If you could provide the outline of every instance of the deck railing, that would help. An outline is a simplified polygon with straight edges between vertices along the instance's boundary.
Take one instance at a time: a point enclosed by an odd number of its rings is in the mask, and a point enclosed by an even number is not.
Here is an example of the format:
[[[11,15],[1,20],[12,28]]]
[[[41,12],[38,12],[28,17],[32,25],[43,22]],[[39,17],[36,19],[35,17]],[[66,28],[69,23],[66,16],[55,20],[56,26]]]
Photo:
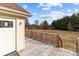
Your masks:
[[[63,40],[60,37],[58,33],[48,33],[48,32],[35,31],[35,30],[26,30],[26,36],[33,39],[38,40],[48,44],[51,44],[57,47],[62,47],[65,48]],[[79,56],[79,37],[76,38],[73,40],[74,41],[74,46],[75,46],[75,48],[71,48],[71,47],[67,49],[76,52],[77,55]],[[75,40],[75,41],[74,41]],[[70,46],[70,45],[69,46]]]
[[[38,32],[34,30],[27,30],[26,32],[26,36],[36,40],[38,40],[44,43],[53,45],[57,47],[62,47],[62,41],[59,35],[60,34],[54,33],[48,33],[42,32]]]

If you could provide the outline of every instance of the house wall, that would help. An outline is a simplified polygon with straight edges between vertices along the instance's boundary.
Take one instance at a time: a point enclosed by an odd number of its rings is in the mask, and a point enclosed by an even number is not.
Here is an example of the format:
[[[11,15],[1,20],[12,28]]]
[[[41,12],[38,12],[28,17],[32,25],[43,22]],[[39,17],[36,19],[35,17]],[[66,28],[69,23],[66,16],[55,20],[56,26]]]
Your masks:
[[[17,50],[18,51],[19,51],[25,48],[25,20],[23,19],[17,18],[17,36],[16,34],[17,38],[17,48],[16,46]]]

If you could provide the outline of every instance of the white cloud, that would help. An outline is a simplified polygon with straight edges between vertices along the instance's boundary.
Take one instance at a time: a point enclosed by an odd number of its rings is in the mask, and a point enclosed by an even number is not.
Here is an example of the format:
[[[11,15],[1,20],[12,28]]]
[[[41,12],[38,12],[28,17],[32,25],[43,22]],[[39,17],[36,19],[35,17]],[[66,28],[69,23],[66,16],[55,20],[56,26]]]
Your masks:
[[[35,16],[38,15],[36,13],[32,13],[34,17]]]
[[[71,16],[73,13],[72,12],[66,13],[59,11],[53,11],[49,14],[46,14],[40,15],[41,18],[48,19],[56,20],[61,18],[65,16]]]
[[[75,13],[79,12],[79,10],[78,9],[74,9]]]
[[[74,3],[74,5],[78,5],[79,3]]]
[[[44,7],[44,8],[41,9],[43,10],[50,10],[52,8],[48,8]]]
[[[44,5],[44,3],[38,3],[40,4],[36,7],[40,7]]]
[[[70,9],[68,9],[67,12],[72,12],[72,10]]]
[[[38,8],[42,8],[44,10],[50,10],[52,7],[57,6],[61,7],[62,9],[63,5],[59,3],[38,3],[40,4],[36,7]]]
[[[50,3],[51,6],[56,6],[63,7],[63,5],[59,3]]]
[[[41,8],[43,10],[49,10],[53,7],[51,6],[47,3],[39,3],[39,7],[38,5],[37,8]]]
[[[64,16],[64,13],[59,11],[52,11],[51,14],[52,17],[56,19],[61,18]]]
[[[44,14],[40,15],[40,18],[43,20],[45,20],[49,22],[50,25],[52,21],[55,20],[62,18],[62,17],[66,15],[62,12],[58,11],[53,11],[49,14]]]
[[[53,11],[49,14],[44,14],[39,17],[44,18],[46,17],[47,18],[52,18],[54,20],[61,18],[64,16],[64,13],[59,11]]]
[[[28,9],[28,6],[24,4],[23,7],[24,9]]]
[[[79,12],[79,9],[74,9],[76,8],[72,9],[74,10],[68,9],[66,14],[69,16],[71,16],[74,12],[75,14]]]
[[[74,13],[72,12],[68,12],[70,13],[66,13],[66,16],[70,16]]]

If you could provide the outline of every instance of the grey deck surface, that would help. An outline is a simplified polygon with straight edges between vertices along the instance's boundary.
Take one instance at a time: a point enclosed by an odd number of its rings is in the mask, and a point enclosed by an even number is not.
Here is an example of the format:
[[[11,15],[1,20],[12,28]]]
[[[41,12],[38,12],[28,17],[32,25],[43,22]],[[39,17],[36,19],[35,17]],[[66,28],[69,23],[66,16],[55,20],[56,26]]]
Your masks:
[[[28,38],[26,38],[26,40],[25,45],[26,43],[25,49],[19,52],[20,55],[23,56],[76,56],[76,53],[62,48],[57,48],[52,45],[41,43],[43,42],[38,41]]]

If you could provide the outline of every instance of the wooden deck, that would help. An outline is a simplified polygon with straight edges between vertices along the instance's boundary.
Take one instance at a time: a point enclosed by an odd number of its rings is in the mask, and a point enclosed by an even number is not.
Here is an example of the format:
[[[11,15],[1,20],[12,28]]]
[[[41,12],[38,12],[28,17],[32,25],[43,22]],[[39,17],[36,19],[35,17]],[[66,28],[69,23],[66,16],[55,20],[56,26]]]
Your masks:
[[[25,49],[19,52],[20,55],[23,56],[76,56],[76,53],[65,49],[59,48],[54,47],[53,45],[45,44],[39,41],[34,40],[29,38],[26,38],[25,45],[26,43]]]

